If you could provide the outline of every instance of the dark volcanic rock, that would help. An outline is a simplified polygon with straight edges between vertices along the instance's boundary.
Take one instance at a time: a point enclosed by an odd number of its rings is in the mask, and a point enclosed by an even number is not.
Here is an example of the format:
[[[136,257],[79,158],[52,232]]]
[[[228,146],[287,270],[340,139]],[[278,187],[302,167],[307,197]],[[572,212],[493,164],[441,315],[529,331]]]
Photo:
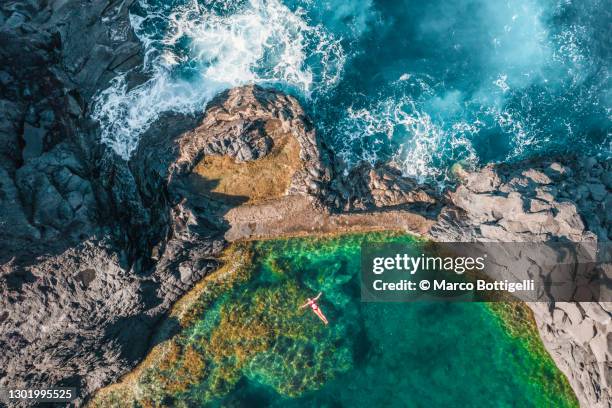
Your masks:
[[[132,1],[89,1],[70,0],[41,2],[3,2],[0,8],[0,138],[0,223],[3,227],[0,245],[0,386],[26,387],[76,386],[82,397],[115,378],[141,358],[147,347],[147,338],[157,318],[176,296],[159,290],[170,278],[145,267],[138,255],[149,247],[147,219],[150,211],[138,195],[138,189],[126,164],[100,146],[97,129],[86,118],[90,98],[123,68],[112,49],[118,46],[129,48],[132,58],[140,58],[140,47],[129,27],[127,9]]]
[[[413,179],[402,175],[401,171],[391,164],[379,164],[372,166],[367,163],[362,163],[349,171],[347,176],[343,177],[338,176],[331,182],[331,191],[326,200],[330,205],[346,211],[374,210],[387,208],[401,208],[411,210],[430,215],[437,215],[440,205],[439,194],[429,185],[420,185]],[[335,172],[342,175],[341,171]]]
[[[238,161],[255,160],[268,154],[272,145],[267,126],[278,126],[292,134],[299,143],[301,160],[306,164],[293,175],[290,190],[297,194],[323,195],[331,174],[324,165],[325,153],[315,138],[313,128],[296,100],[279,92],[251,86],[225,92],[210,103],[205,114],[194,116],[165,114],[145,135],[129,163],[98,144],[96,129],[82,117],[76,117],[64,94],[57,103],[53,115],[39,114],[47,120],[60,120],[55,145],[37,155],[25,155],[25,160],[8,163],[0,168],[2,221],[15,226],[1,239],[0,302],[3,313],[1,321],[0,386],[29,387],[74,386],[82,399],[132,369],[150,347],[149,340],[157,324],[177,298],[218,265],[216,258],[225,245],[224,233],[227,228],[218,210],[190,192],[186,185],[191,170],[204,155],[226,155]],[[23,115],[5,126],[13,132],[22,127]]]

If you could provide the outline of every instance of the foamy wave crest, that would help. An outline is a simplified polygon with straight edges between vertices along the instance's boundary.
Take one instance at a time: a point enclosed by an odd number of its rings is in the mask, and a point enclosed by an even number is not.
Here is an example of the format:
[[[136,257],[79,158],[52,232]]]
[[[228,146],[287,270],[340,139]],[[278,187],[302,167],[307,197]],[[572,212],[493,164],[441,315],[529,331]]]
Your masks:
[[[201,111],[211,98],[224,89],[251,83],[272,84],[294,90],[308,99],[315,92],[333,87],[341,77],[345,59],[340,41],[319,25],[310,25],[303,10],[292,11],[278,0],[248,0],[238,5],[234,2],[217,2],[213,5],[203,6],[194,0],[168,10],[148,4],[146,0],[140,0],[141,15],[131,15],[132,24],[145,49],[144,69],[150,76],[149,80],[138,86],[129,88],[125,75],[114,79],[109,88],[99,94],[94,102],[93,117],[101,123],[102,140],[126,160],[137,146],[140,136],[161,113],[167,111],[190,113]]]
[[[345,118],[340,124],[337,134],[341,135],[344,148],[339,151],[339,156],[350,165],[358,161],[366,161],[373,164],[390,153],[394,162],[399,165],[404,175],[413,177],[422,182],[426,180],[437,180],[441,182],[445,181],[448,162],[452,160],[475,164],[477,157],[469,138],[480,131],[479,123],[471,124],[461,121],[445,126],[438,124],[411,99],[405,95],[399,98],[389,97],[379,102],[374,107],[358,109],[349,108]],[[382,150],[392,148],[392,151],[381,154]],[[355,145],[360,145],[361,149],[355,149]]]

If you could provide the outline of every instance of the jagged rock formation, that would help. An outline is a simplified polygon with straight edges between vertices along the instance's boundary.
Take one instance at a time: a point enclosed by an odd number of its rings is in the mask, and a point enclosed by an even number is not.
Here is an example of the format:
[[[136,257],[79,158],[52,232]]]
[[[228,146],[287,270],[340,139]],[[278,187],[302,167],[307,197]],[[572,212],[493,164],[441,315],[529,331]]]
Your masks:
[[[391,163],[379,164],[372,166],[367,163],[361,163],[349,171],[347,177],[336,177],[331,184],[331,191],[326,200],[330,206],[343,211],[359,211],[394,207],[414,210],[423,213],[434,215],[439,209],[440,200],[438,192],[429,185],[420,185],[414,180],[403,176],[400,170]],[[335,174],[343,174],[338,169]]]
[[[610,187],[605,185],[610,176],[610,162],[595,163],[591,169],[585,167],[572,170],[578,162],[569,160],[568,166],[557,162],[534,161],[522,163],[518,166],[507,165],[487,166],[477,172],[470,173],[458,168],[458,177],[463,181],[455,190],[448,193],[448,198],[452,206],[448,206],[442,214],[440,224],[432,231],[433,236],[447,235],[457,241],[484,239],[503,242],[545,240],[563,237],[576,242],[593,240],[608,241],[612,236],[612,196],[609,191]]]
[[[227,227],[216,209],[191,199],[188,180],[191,169],[204,154],[226,154],[245,162],[267,154],[271,141],[261,123],[270,121],[297,137],[304,166],[294,175],[291,189],[298,193],[322,193],[321,187],[329,180],[312,128],[297,101],[279,93],[252,88],[226,93],[210,104],[209,116],[164,115],[145,137],[128,163],[100,144],[98,128],[86,118],[92,95],[120,70],[128,68],[142,56],[127,22],[128,2],[86,2],[74,1],[38,5],[4,4],[0,35],[2,67],[0,134],[2,138],[0,176],[0,222],[9,227],[0,239],[0,387],[66,386],[79,388],[80,402],[92,392],[130,370],[148,351],[150,335],[171,304],[218,264],[215,258],[224,245],[223,235]],[[118,37],[122,26],[130,32]],[[126,48],[135,52],[126,57]]]
[[[448,193],[448,205],[443,209],[438,222],[430,230],[431,238],[441,241],[535,242],[562,240],[577,242],[600,242],[601,251],[610,251],[609,241],[612,234],[611,162],[589,158],[552,161],[539,160],[513,165],[489,165],[478,171],[469,173],[459,169],[458,175],[463,181],[455,190]],[[579,303],[551,302],[547,303],[527,303],[533,312],[544,344],[558,366],[567,376],[582,406],[587,407],[612,407],[612,302],[585,302]],[[610,288],[602,288],[604,299],[610,299]],[[612,275],[612,268],[607,263],[605,273],[609,280]]]
[[[205,116],[199,125],[192,132],[181,139],[176,167],[181,174],[189,172],[205,155],[226,156],[238,162],[252,161],[265,156],[271,152],[274,142],[270,134],[277,128],[282,132],[291,134],[299,143],[299,159],[301,166],[293,176],[287,193],[302,193],[317,196],[325,195],[324,186],[330,182],[331,174],[328,164],[327,150],[322,148],[321,141],[316,138],[313,126],[296,99],[282,93],[271,90],[265,90],[256,86],[249,86],[223,92],[208,105]]]
[[[217,264],[213,257],[221,248],[220,241],[212,238],[199,242],[196,248],[189,247],[189,236],[181,235],[175,226],[182,221],[180,209],[172,209],[164,190],[150,191],[151,187],[159,185],[154,173],[138,173],[138,163],[129,165],[99,143],[98,127],[87,119],[92,96],[118,74],[142,62],[141,46],[132,33],[128,18],[129,1],[91,1],[70,0],[42,2],[3,2],[0,8],[0,142],[0,223],[4,226],[0,245],[0,387],[66,386],[79,388],[81,399],[123,373],[141,359],[148,347],[148,338],[159,319],[177,297],[190,287],[192,281],[183,279],[183,252],[189,251],[189,262],[197,263],[197,273],[190,278],[196,280]],[[156,252],[160,242],[166,243],[165,256]],[[173,240],[166,239],[173,232]]]
[[[2,224],[9,227],[0,239],[0,328],[0,386],[77,386],[82,398],[126,372],[140,360],[149,347],[148,339],[160,317],[181,294],[217,265],[215,258],[223,246],[223,225],[208,224],[181,194],[181,171],[185,172],[185,146],[193,148],[201,134],[186,131],[194,128],[199,118],[166,116],[147,136],[147,146],[141,146],[128,164],[100,144],[97,129],[87,119],[87,107],[93,94],[123,67],[128,68],[141,49],[131,33],[127,19],[128,2],[71,2],[52,2],[39,10],[37,5],[2,4],[8,16],[0,32],[2,67],[1,117],[2,157],[0,172]],[[294,102],[295,111],[286,106],[287,98],[273,93],[260,93],[294,119],[279,117],[279,123],[286,128],[297,129],[301,108]],[[304,130],[304,144],[313,143],[307,154],[316,154],[315,139]],[[245,146],[255,140],[251,131],[240,133]],[[212,153],[213,142],[200,145]],[[311,185],[311,174],[300,176]],[[129,32],[118,37],[121,26]],[[184,135],[180,142],[173,143],[178,135]],[[207,122],[211,135],[215,126]],[[136,53],[126,57],[127,48]],[[84,27],[93,19],[98,23]]]

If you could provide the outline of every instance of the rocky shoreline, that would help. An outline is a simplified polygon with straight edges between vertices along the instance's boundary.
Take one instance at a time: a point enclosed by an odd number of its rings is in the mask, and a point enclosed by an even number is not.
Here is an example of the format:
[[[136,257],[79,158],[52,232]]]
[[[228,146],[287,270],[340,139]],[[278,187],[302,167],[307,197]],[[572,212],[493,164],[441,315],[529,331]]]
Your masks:
[[[610,221],[612,198],[609,192],[611,187],[609,179],[610,163],[599,163],[593,159],[568,160],[564,163],[560,161],[540,160],[515,165],[487,166],[478,172],[461,174],[463,180],[457,189],[448,194],[449,204],[443,209],[438,221],[428,233],[436,241],[537,242],[564,240],[575,242],[591,242],[608,243],[610,238]],[[544,345],[558,366],[567,377],[582,407],[608,407],[612,405],[612,359],[611,328],[612,306],[611,302],[539,302],[527,304],[533,312]],[[612,273],[608,263],[604,272],[608,279]],[[603,245],[609,252],[609,245]]]
[[[545,159],[511,165],[489,166],[475,172],[457,171],[459,187],[443,193],[404,177],[390,164],[359,166],[343,177],[342,165],[315,135],[314,127],[293,97],[256,87],[244,87],[220,94],[200,116],[164,115],[145,135],[129,163],[99,143],[99,129],[88,118],[92,97],[119,73],[127,73],[142,62],[142,49],[131,30],[127,13],[131,1],[67,1],[3,3],[0,7],[0,58],[5,62],[0,69],[0,224],[6,227],[0,245],[0,387],[53,386],[78,387],[81,405],[92,393],[130,371],[148,351],[152,334],[173,303],[206,274],[218,267],[217,257],[228,241],[278,235],[359,230],[394,227],[442,241],[540,241],[554,239],[609,241],[612,234],[612,166],[595,158]],[[531,305],[545,346],[569,380],[583,407],[612,407],[612,347],[610,329],[612,305],[601,303],[538,304]],[[242,204],[239,198],[193,188],[194,169],[204,156],[226,156],[245,164],[271,154],[277,133],[295,138],[300,148],[298,168],[291,174],[289,187],[277,201]],[[286,221],[300,207],[301,215]],[[134,76],[133,85],[144,79]]]

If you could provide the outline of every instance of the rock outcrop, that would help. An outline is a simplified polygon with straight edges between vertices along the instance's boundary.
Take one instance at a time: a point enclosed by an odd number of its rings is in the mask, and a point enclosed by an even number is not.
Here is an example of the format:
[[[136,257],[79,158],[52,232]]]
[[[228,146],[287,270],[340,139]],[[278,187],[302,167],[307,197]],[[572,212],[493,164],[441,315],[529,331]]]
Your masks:
[[[596,163],[589,168],[578,165],[579,161],[570,159],[565,165],[558,161],[535,161],[523,162],[517,165],[489,165],[477,172],[469,173],[458,167],[456,173],[461,182],[455,190],[448,192],[448,199],[451,205],[446,207],[441,216],[441,220],[432,232],[433,236],[445,236],[460,241],[482,239],[505,242],[543,240],[564,238],[573,241],[609,241],[612,236],[612,195],[604,183],[610,170],[610,162]]]
[[[139,163],[127,163],[100,144],[98,127],[88,119],[88,110],[94,94],[107,86],[110,79],[142,62],[141,46],[132,32],[128,16],[131,1],[61,1],[3,2],[0,6],[0,157],[0,223],[3,227],[0,246],[0,387],[37,387],[54,386],[77,387],[79,395],[78,403],[95,390],[124,373],[141,359],[148,348],[148,339],[160,317],[193,282],[217,265],[214,256],[221,248],[222,241],[210,237],[190,246],[189,236],[181,235],[177,227],[186,217],[179,208],[173,208],[164,189],[151,191],[160,184],[154,171],[139,174]],[[197,272],[186,279],[183,271],[191,264],[197,265]],[[165,244],[164,254],[159,253],[160,242]],[[180,135],[181,125],[172,131]],[[180,258],[188,250],[190,257]]]
[[[87,110],[96,87],[102,87],[121,65],[112,62],[116,53],[104,53],[115,41],[105,24],[115,29],[127,24],[127,2],[91,5],[75,1],[63,6],[52,3],[39,10],[32,4],[29,15],[4,23],[0,36],[3,44],[11,44],[0,51],[8,63],[1,72],[5,80],[0,97],[3,108],[0,124],[3,160],[0,167],[0,193],[1,223],[9,227],[0,239],[0,387],[76,387],[79,393],[78,405],[94,391],[129,371],[146,354],[153,331],[175,300],[218,265],[216,258],[225,245],[224,234],[228,227],[222,216],[234,203],[200,199],[201,195],[191,188],[192,169],[205,156],[226,156],[238,162],[250,162],[268,155],[274,149],[274,127],[298,140],[300,164],[291,178],[287,192],[297,195],[322,196],[331,176],[310,122],[295,99],[274,91],[248,87],[224,93],[210,103],[206,115],[165,115],[147,132],[128,163],[100,143],[98,127],[87,119]],[[77,25],[101,14],[106,18],[81,31],[95,30],[90,48],[67,49],[79,33]],[[24,49],[31,54],[30,70],[20,69],[20,54]],[[57,21],[71,18],[76,21],[68,31]],[[93,52],[81,61],[71,53]],[[54,18],[37,21],[50,14]],[[126,45],[126,38],[116,40]]]
[[[367,163],[361,163],[350,170],[346,177],[336,177],[331,184],[331,190],[325,201],[332,207],[342,211],[358,211],[394,208],[401,208],[435,216],[440,208],[439,194],[433,187],[426,185],[419,185],[415,180],[403,176],[401,171],[392,163],[378,164],[374,166]],[[335,174],[343,174],[338,169]]]
[[[273,90],[268,90],[255,86],[249,86],[223,92],[208,104],[203,120],[191,133],[181,138],[175,167],[178,172],[184,174],[190,171],[205,155],[226,156],[237,162],[248,162],[264,157],[271,152],[274,142],[271,133],[277,130],[281,133],[289,133],[298,142],[300,167],[292,177],[288,193],[300,193],[321,196],[326,195],[325,186],[330,182],[331,174],[328,164],[327,150],[321,146],[321,141],[316,138],[314,127],[295,98]]]
[[[581,159],[537,160],[511,165],[490,165],[471,173],[458,169],[457,174],[461,181],[457,188],[447,194],[448,203],[442,211],[438,221],[428,233],[435,241],[521,242],[546,242],[564,240],[575,242],[599,242],[601,251],[606,251],[609,260],[609,241],[612,236],[612,199],[610,182],[611,161],[598,161],[592,158]],[[608,408],[612,406],[612,302],[539,302],[527,304],[532,310],[545,346],[558,366],[566,375],[582,406]],[[612,276],[612,269],[608,263],[604,272],[608,279]],[[609,299],[610,289],[606,287],[604,298]]]

